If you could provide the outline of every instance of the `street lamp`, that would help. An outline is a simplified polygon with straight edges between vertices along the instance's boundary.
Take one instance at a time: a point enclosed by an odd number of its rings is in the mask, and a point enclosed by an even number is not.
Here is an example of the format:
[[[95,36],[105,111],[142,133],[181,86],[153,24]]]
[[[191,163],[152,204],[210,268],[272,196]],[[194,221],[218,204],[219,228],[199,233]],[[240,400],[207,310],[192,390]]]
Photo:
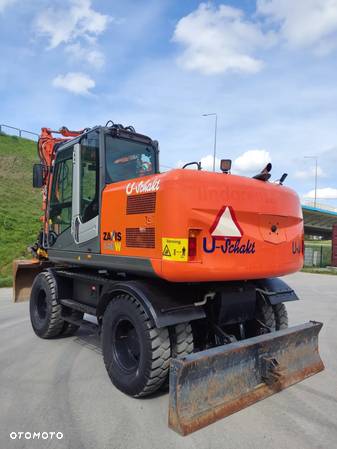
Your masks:
[[[314,159],[315,161],[315,185],[314,202],[314,206],[316,209],[317,195],[317,186],[318,168],[318,157],[316,156],[304,156],[304,158],[310,159]]]
[[[215,123],[214,138],[214,142],[213,159],[213,172],[215,172],[215,168],[216,152],[217,134],[217,117],[218,119],[217,113],[210,113],[206,114],[203,114],[204,117],[210,116],[214,116],[215,118]]]

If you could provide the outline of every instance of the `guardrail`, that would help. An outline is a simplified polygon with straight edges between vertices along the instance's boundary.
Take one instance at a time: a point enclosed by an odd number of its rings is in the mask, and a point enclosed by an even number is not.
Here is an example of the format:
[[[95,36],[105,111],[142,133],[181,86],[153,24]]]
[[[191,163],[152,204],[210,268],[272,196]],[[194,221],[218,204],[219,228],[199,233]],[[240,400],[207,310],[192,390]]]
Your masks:
[[[324,210],[335,212],[337,212],[337,207],[329,205],[316,202],[316,203],[313,201],[309,201],[305,200],[304,202],[303,200],[303,205]],[[331,198],[335,200],[337,199],[337,198]]]
[[[39,134],[26,130],[3,124],[0,124],[0,133],[9,134],[3,129],[8,129],[16,131],[19,137],[23,137],[23,134],[27,134],[39,137]],[[10,134],[8,135],[12,135],[14,134]]]

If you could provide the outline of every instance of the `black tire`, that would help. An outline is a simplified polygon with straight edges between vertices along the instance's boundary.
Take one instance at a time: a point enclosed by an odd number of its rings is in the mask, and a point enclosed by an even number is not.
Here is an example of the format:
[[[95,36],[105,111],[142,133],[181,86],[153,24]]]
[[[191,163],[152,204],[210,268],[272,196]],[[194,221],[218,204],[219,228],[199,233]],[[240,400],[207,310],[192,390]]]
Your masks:
[[[56,280],[51,272],[42,272],[37,275],[33,283],[30,299],[30,317],[32,326],[35,333],[42,338],[47,339],[59,336],[61,333],[64,325],[64,321],[61,317],[62,306],[57,301],[57,285]]]
[[[188,323],[183,323],[170,327],[169,331],[171,346],[171,357],[174,358],[179,356],[183,356],[191,354],[194,352],[194,341],[192,329],[191,325]],[[161,388],[165,393],[169,388],[169,372]]]
[[[262,296],[258,295],[256,303],[255,319],[251,320],[246,327],[246,337],[248,338],[256,336],[263,334],[267,332],[271,332],[275,331],[276,327],[276,323],[275,316],[273,308]]]
[[[170,333],[171,341],[171,353],[172,357],[182,356],[190,354],[194,352],[194,343],[192,329],[191,325],[188,323],[183,323],[177,325],[172,328]]]
[[[168,328],[157,329],[153,326],[148,315],[138,300],[127,294],[123,294],[114,298],[109,304],[103,316],[102,345],[104,362],[109,375],[114,385],[121,391],[133,397],[140,397],[150,395],[160,388],[165,381],[169,370],[171,351]]]
[[[64,321],[64,324],[62,329],[61,334],[64,337],[69,337],[74,335],[80,327],[81,326],[77,325]],[[79,320],[79,319],[83,319],[83,313],[79,311],[74,310],[69,314],[67,315],[71,317],[71,318]]]
[[[288,328],[288,314],[285,305],[281,303],[274,306],[273,305],[273,309],[275,317],[276,326],[276,330],[279,330]]]
[[[274,311],[272,306],[268,303],[261,297],[258,297],[257,304],[256,318],[265,326],[267,330],[274,331],[276,328],[276,323]]]

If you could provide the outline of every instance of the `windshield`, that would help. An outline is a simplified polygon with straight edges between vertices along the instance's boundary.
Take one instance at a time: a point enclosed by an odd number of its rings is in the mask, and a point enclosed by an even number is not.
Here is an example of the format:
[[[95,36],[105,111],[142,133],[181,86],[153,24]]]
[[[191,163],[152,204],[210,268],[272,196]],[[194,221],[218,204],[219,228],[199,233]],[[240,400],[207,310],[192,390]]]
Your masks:
[[[155,149],[150,145],[132,141],[116,138],[106,134],[106,183],[111,183],[135,178],[148,175],[155,173]]]

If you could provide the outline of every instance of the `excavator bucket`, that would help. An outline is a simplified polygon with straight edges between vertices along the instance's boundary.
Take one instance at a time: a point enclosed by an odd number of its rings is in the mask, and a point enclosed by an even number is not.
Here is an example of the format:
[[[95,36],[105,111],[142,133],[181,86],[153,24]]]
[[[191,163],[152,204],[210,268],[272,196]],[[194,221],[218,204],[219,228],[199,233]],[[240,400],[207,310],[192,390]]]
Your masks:
[[[33,282],[36,275],[42,271],[48,264],[48,262],[43,262],[36,259],[32,259],[28,260],[13,260],[13,298],[14,302],[21,302],[29,300],[31,288]]]
[[[324,366],[318,351],[318,335],[322,327],[322,323],[314,322],[307,323],[207,350],[172,360],[170,369],[169,426],[182,435],[186,435],[252,404],[304,379],[323,370]]]

